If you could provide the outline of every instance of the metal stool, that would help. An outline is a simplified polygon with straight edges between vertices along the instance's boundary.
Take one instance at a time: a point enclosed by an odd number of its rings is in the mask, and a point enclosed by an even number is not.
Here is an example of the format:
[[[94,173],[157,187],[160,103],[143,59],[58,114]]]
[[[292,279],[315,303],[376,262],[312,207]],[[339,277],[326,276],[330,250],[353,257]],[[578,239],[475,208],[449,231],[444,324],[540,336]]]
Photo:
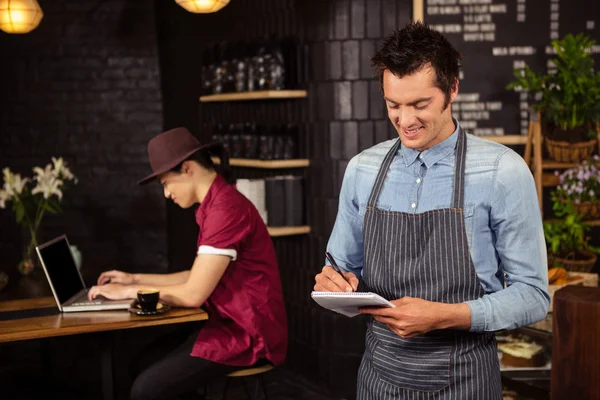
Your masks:
[[[273,369],[275,367],[271,364],[266,364],[266,365],[254,367],[250,367],[238,370],[228,374],[227,373],[225,385],[223,393],[223,400],[225,400],[227,391],[229,384],[230,379],[240,377],[246,394],[248,399],[253,399],[258,400],[259,385],[260,387],[262,384],[262,387],[264,398],[266,400],[268,399],[266,386],[262,374]],[[256,384],[253,397],[251,396],[247,386],[244,378],[252,375],[259,375]]]

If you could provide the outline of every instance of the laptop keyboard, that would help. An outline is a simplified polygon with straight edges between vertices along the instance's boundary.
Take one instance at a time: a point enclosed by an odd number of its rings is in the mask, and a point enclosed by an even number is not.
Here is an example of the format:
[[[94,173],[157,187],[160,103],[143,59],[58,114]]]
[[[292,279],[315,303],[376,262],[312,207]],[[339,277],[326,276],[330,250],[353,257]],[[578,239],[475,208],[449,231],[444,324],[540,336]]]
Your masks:
[[[70,306],[83,306],[96,305],[103,304],[103,302],[101,301],[96,300],[92,301],[73,302]]]
[[[103,304],[103,301],[107,299],[103,296],[99,296],[92,300],[91,301],[87,299],[87,293],[86,295],[79,297],[77,300],[70,304],[70,306],[82,306],[99,305]]]

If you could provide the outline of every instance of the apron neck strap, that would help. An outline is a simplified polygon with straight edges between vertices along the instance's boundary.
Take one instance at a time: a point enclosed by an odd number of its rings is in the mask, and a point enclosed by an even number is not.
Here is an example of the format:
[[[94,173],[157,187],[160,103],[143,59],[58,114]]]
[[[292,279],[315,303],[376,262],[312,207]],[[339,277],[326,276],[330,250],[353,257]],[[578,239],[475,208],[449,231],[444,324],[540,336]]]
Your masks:
[[[466,139],[466,135],[460,127],[458,131],[458,136],[455,153],[454,189],[452,208],[464,208],[464,187],[465,175],[466,153],[467,146]]]
[[[378,172],[375,183],[371,192],[369,200],[368,205],[372,207],[375,207],[384,183],[387,172],[395,155],[400,147],[401,142],[399,138],[398,138],[390,150],[388,151]]]

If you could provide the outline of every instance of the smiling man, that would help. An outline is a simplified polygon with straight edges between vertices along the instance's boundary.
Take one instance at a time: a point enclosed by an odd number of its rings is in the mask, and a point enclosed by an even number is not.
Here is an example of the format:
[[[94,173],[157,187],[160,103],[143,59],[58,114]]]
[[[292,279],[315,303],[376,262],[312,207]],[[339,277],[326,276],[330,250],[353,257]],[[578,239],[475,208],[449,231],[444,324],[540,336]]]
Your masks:
[[[317,275],[314,291],[354,291],[361,277],[367,291],[376,292],[394,303],[396,308],[373,308],[360,310],[370,316],[366,337],[366,346],[358,376],[358,399],[502,399],[502,392],[494,331],[530,324],[545,318],[549,304],[546,252],[540,212],[533,178],[523,159],[509,148],[465,133],[452,115],[451,108],[459,89],[459,54],[444,36],[421,23],[413,23],[389,36],[371,60],[379,75],[389,118],[400,138],[381,143],[355,156],[348,165],[341,190],[337,218],[327,248],[343,271],[341,276],[328,265]]]

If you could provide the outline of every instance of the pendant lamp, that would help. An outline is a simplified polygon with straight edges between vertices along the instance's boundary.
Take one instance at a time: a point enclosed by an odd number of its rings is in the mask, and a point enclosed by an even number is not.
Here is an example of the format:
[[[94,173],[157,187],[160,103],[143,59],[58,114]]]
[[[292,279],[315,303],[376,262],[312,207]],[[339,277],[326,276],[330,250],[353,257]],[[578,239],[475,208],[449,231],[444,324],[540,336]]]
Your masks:
[[[188,11],[194,13],[213,13],[220,10],[228,4],[231,0],[175,0],[178,5],[179,5]]]
[[[43,16],[43,12],[37,0],[0,0],[0,30],[13,34],[18,34],[27,33],[35,29],[39,24]]]

